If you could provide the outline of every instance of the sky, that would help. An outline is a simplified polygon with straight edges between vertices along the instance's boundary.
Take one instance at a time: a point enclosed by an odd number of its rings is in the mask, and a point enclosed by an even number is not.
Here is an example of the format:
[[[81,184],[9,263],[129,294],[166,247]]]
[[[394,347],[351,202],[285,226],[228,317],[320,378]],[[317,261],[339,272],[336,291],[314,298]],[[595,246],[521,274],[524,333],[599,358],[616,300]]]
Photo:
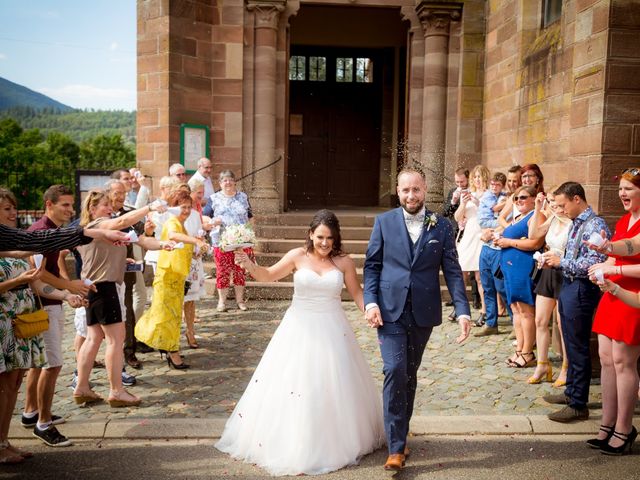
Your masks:
[[[136,0],[0,0],[0,77],[27,87],[72,107],[111,110],[136,110]]]

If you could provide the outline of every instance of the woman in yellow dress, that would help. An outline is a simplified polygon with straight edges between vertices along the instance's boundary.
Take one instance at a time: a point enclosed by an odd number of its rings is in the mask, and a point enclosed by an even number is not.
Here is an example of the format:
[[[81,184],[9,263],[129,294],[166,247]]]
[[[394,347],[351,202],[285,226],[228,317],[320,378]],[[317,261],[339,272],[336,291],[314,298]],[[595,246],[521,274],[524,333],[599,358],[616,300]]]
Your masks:
[[[179,352],[180,327],[182,319],[185,284],[195,247],[207,250],[207,245],[203,240],[187,235],[184,223],[191,213],[192,199],[188,192],[181,190],[175,190],[169,195],[168,204],[172,207],[179,207],[179,213],[167,220],[164,224],[161,236],[161,240],[170,240],[183,243],[183,248],[176,248],[172,251],[163,251],[159,253],[156,272],[153,284],[154,293],[151,306],[138,321],[135,328],[135,335],[138,340],[160,351],[161,355],[166,354],[168,365],[176,369],[185,369],[190,367],[181,359]]]

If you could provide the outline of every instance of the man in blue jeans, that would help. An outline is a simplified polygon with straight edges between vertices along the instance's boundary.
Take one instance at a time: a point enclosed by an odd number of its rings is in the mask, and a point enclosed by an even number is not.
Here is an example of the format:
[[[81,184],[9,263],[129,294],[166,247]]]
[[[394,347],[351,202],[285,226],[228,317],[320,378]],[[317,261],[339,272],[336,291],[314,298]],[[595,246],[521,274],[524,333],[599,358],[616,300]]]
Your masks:
[[[484,327],[473,336],[480,337],[498,334],[498,315],[497,294],[506,299],[504,282],[501,276],[496,277],[495,274],[498,270],[500,262],[501,249],[493,244],[493,233],[499,227],[497,219],[498,213],[493,209],[506,198],[502,191],[506,182],[506,177],[503,173],[499,172],[494,174],[490,182],[490,187],[481,198],[478,210],[478,222],[483,231],[482,238],[484,242],[479,258],[480,278],[483,287],[486,311]],[[506,306],[510,317],[511,315],[510,306]]]
[[[563,284],[559,299],[559,309],[563,327],[562,332],[569,364],[565,393],[558,395],[547,395],[542,398],[549,403],[566,405],[560,410],[549,414],[548,418],[553,421],[565,423],[589,419],[588,399],[591,375],[590,341],[593,315],[599,301],[601,293],[597,285],[593,284],[588,277],[589,266],[607,261],[607,256],[589,249],[584,242],[593,233],[599,234],[604,230],[609,238],[610,233],[606,222],[594,212],[587,202],[585,192],[582,186],[575,182],[565,182],[553,193],[557,207],[573,220],[563,259],[550,252],[544,254],[545,268],[561,268],[563,275]]]

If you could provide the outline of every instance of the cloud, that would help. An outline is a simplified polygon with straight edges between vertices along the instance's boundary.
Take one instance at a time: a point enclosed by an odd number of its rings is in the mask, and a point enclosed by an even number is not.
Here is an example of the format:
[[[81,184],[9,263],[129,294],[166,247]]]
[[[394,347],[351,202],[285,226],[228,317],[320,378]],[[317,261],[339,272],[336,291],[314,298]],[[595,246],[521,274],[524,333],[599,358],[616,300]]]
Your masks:
[[[0,60],[5,60],[7,59],[7,55],[3,54],[5,53],[0,53]]]
[[[71,84],[58,88],[41,87],[38,91],[68,105],[78,108],[119,109],[132,110],[136,108],[136,91],[119,88],[102,88],[91,85],[75,84]]]
[[[109,48],[111,51],[115,51],[117,50],[119,46],[117,42],[112,42]]]

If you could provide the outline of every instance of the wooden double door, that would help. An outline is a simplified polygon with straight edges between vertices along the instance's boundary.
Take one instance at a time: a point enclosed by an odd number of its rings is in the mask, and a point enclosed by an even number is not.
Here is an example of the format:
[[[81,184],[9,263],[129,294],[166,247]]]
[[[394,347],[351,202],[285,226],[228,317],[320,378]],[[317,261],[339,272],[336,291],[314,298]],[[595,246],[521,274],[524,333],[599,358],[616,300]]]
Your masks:
[[[382,55],[376,50],[292,46],[289,67],[290,102],[289,106],[290,118],[289,155],[287,172],[288,186],[288,203],[290,208],[332,206],[374,206],[378,204],[379,177],[381,153]]]

